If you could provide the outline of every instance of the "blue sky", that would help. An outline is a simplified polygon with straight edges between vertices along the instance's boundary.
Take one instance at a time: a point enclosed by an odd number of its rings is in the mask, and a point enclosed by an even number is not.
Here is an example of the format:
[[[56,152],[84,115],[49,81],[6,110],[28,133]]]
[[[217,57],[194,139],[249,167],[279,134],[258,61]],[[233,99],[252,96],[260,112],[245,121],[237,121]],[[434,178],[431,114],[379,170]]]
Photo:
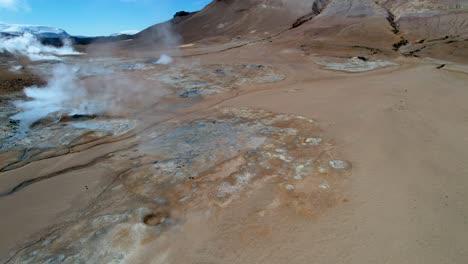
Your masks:
[[[107,35],[127,30],[141,30],[156,23],[164,21],[172,17],[178,10],[195,11],[201,9],[208,4],[212,0],[0,0],[0,22],[20,24],[31,24],[51,26],[62,28],[72,35],[85,35],[90,36],[103,35]]]

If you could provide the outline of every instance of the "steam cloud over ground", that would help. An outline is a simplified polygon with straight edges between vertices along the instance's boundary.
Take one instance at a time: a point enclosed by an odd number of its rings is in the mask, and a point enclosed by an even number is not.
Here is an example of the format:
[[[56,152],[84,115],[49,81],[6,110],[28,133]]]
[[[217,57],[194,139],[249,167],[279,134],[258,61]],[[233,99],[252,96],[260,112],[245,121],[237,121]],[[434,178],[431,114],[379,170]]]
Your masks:
[[[25,129],[35,122],[55,112],[67,113],[69,115],[89,115],[103,113],[105,104],[100,104],[88,99],[88,93],[84,87],[80,86],[77,79],[76,70],[69,66],[61,64],[54,68],[53,72],[53,76],[46,87],[41,88],[36,86],[25,88],[24,92],[27,97],[31,99],[27,101],[18,101],[14,104],[24,111],[13,116],[12,119],[19,120]]]
[[[43,45],[35,36],[29,33],[24,34],[19,36],[9,37],[0,37],[0,53],[6,52],[10,53],[16,56],[24,56],[28,57],[31,61],[48,60],[53,60],[58,61],[62,60],[56,55],[76,55],[81,54],[73,49],[69,40],[65,39],[63,46],[59,48],[50,46]]]
[[[167,55],[163,54],[163,56],[162,54],[158,60],[157,60],[156,64],[161,64],[165,65],[170,64],[173,62],[173,58]]]

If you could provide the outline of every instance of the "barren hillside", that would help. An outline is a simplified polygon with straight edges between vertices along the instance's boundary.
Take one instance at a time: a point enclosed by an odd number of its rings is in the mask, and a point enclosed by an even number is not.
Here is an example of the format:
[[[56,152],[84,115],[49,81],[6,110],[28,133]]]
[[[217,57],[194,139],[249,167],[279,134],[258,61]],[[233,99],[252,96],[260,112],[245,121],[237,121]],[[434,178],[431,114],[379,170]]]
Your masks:
[[[432,56],[455,59],[466,59],[468,55],[463,47],[467,44],[468,34],[468,5],[462,1],[449,0],[427,1],[414,0],[410,1],[335,0],[298,0],[292,1],[276,0],[250,1],[221,0],[214,1],[198,13],[176,18],[168,22],[150,27],[137,35],[135,46],[149,46],[166,41],[167,31],[175,32],[178,36],[173,42],[183,44],[195,42],[235,42],[268,39],[283,32],[287,37],[277,38],[281,41],[295,41],[306,50],[316,50],[332,46],[351,49],[355,54],[362,53],[391,55],[396,51],[411,56]]]

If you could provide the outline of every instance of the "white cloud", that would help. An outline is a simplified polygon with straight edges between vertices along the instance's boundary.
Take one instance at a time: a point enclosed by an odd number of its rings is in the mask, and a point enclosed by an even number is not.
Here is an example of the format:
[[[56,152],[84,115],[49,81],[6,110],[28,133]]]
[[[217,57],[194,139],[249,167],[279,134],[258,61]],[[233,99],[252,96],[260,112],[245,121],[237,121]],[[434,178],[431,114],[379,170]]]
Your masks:
[[[17,1],[15,0],[0,0],[0,8],[13,9],[15,9],[17,5]]]
[[[5,9],[13,11],[23,10],[26,11],[30,11],[30,7],[26,0],[0,0],[0,9]]]

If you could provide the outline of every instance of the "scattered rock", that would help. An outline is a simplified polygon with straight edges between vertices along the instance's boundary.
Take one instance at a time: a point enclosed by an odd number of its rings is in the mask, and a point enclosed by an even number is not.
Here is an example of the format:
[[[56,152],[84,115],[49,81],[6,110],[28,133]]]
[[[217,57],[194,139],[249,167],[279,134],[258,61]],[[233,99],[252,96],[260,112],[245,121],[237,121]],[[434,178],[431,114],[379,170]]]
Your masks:
[[[321,189],[324,189],[325,190],[330,188],[330,185],[326,182],[322,183],[319,185],[320,190]]]
[[[409,43],[408,40],[404,39],[406,38],[401,37],[399,42],[398,42],[394,44],[393,45],[395,51],[397,51],[403,46],[407,45]]]
[[[319,167],[319,173],[324,174],[326,174],[328,172],[327,169],[323,168],[324,167]]]
[[[157,197],[153,199],[154,202],[160,205],[166,205],[168,204],[168,200],[162,197]]]
[[[187,16],[191,14],[190,12],[184,11],[179,11],[174,14],[173,18]]]
[[[184,98],[192,98],[199,97],[203,95],[203,91],[195,89],[191,89],[193,90],[189,90],[184,92],[179,95],[179,97]]]
[[[299,180],[303,179],[302,178],[302,173],[305,167],[305,166],[301,164],[302,165],[297,166],[295,170],[295,174],[294,179]]]
[[[309,138],[305,139],[305,143],[311,144],[314,145],[318,145],[323,141],[322,138],[318,138],[314,137],[313,138]]]
[[[63,255],[57,255],[59,256],[55,256],[51,258],[47,261],[48,264],[52,264],[61,263],[65,260],[65,256]]]
[[[344,170],[350,168],[350,164],[346,161],[342,160],[331,160],[330,162],[329,160],[329,164],[333,169],[340,170]]]
[[[192,194],[190,194],[184,197],[179,200],[180,203],[183,203],[187,201],[192,198]]]

